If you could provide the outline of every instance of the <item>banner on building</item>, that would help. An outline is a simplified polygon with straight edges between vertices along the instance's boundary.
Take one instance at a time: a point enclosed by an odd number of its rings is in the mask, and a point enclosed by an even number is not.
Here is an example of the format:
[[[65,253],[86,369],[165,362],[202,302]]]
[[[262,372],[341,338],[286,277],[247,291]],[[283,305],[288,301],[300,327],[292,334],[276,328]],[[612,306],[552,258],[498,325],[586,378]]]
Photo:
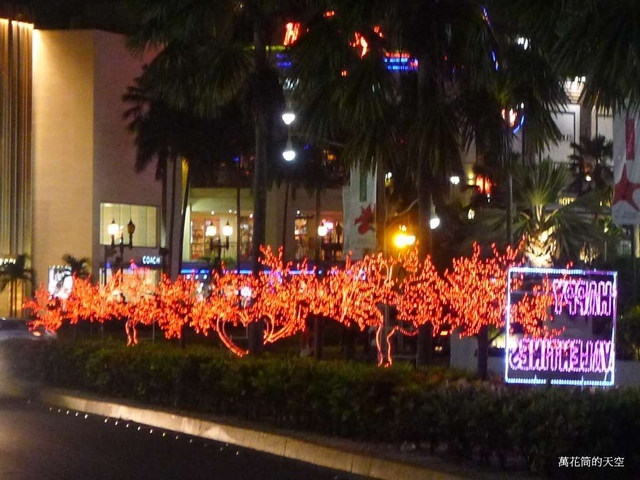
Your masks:
[[[70,296],[73,286],[73,276],[70,267],[66,266],[50,266],[48,272],[48,291],[51,296],[65,299]]]
[[[344,241],[343,252],[351,252],[352,259],[361,259],[366,253],[373,252],[376,247],[376,172],[364,170],[354,166],[350,172],[350,180],[349,185],[343,188],[344,232]]]
[[[635,153],[639,151],[638,139],[640,139],[639,128],[639,119],[623,116],[615,116],[613,122],[614,164],[614,195],[611,208],[612,218],[616,225],[640,225],[640,164]]]

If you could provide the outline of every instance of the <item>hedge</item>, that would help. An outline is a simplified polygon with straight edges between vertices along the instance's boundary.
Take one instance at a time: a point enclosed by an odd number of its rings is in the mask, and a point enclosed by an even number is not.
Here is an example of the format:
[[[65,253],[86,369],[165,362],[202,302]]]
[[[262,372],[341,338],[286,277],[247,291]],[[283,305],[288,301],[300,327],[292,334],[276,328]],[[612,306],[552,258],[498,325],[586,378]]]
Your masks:
[[[417,369],[403,364],[383,370],[367,364],[321,361],[293,356],[268,356],[240,359],[202,348],[181,349],[166,345],[143,344],[133,349],[110,343],[12,342],[2,344],[2,353],[14,377],[51,386],[81,390],[107,396],[131,399],[155,405],[211,414],[228,415],[277,426],[376,442],[412,443],[434,452],[505,467],[525,466],[532,471],[555,475],[567,475],[570,470],[559,468],[559,457],[623,457],[625,467],[609,474],[640,472],[640,389],[581,389],[554,387],[513,387],[496,383],[480,382],[449,369]],[[583,468],[572,472],[581,478],[600,477],[605,471],[601,468]]]

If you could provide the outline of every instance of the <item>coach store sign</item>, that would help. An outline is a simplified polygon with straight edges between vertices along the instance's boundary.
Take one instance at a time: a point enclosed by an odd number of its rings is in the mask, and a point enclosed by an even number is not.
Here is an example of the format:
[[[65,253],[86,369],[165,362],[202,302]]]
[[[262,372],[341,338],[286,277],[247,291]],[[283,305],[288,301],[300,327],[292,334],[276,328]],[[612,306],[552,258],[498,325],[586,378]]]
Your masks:
[[[152,267],[161,266],[162,261],[162,257],[158,255],[159,256],[153,255],[144,255],[141,260],[141,264],[146,267]]]

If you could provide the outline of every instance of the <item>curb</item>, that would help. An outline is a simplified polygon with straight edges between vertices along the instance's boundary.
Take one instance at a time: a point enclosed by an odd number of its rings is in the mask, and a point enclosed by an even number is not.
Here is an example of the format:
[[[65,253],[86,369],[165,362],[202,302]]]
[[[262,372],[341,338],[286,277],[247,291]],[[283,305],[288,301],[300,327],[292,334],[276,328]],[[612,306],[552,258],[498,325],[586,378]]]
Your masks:
[[[251,449],[354,474],[382,480],[441,480],[461,478],[402,463],[351,452],[285,436],[222,424],[187,416],[104,401],[92,400],[60,393],[52,390],[42,390],[39,396],[43,402],[61,407],[108,417],[132,421],[185,434],[231,444]]]
[[[184,434],[235,445],[271,454],[365,477],[382,480],[459,480],[472,477],[456,475],[452,472],[443,472],[384,458],[353,452],[340,448],[324,445],[279,434],[223,424],[190,416],[94,399],[69,394],[54,389],[42,388],[32,389],[25,386],[14,385],[8,391],[11,395],[24,397],[28,396],[38,398],[41,402],[59,407],[112,418],[131,421]]]

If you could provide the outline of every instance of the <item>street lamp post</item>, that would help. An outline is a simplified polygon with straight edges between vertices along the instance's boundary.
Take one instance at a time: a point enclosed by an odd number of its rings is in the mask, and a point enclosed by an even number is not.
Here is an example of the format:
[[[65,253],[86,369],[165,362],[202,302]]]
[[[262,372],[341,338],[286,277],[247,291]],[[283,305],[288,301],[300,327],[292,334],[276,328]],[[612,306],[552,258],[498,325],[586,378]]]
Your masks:
[[[228,250],[230,245],[230,237],[233,232],[233,227],[228,222],[224,225],[221,232],[225,239],[223,244],[222,237],[218,233],[216,226],[212,224],[208,225],[204,235],[209,238],[209,248],[212,253],[215,251],[216,255],[214,258],[214,267],[218,273],[221,273],[221,263],[222,249]]]
[[[322,316],[316,314],[313,318],[313,354],[315,359],[321,359],[323,354],[323,330],[324,324]],[[315,247],[315,251],[314,262],[316,275],[319,275],[320,271],[320,264],[321,244],[328,233],[327,226],[323,223],[317,226],[317,239]]]
[[[321,249],[324,242],[325,238],[328,233],[328,229],[324,222],[317,227],[317,236],[318,236],[316,244],[315,255],[315,260],[316,268],[318,268],[321,257]]]
[[[104,258],[104,282],[106,285],[107,277],[107,266],[109,257],[114,256],[114,266],[116,271],[122,269],[125,245],[124,242],[124,236],[120,232],[120,227],[113,218],[112,221],[107,228],[107,232],[111,239],[110,245],[105,245]],[[129,238],[129,242],[126,246],[131,250],[133,246],[133,237],[136,227],[131,218],[126,227]],[[115,236],[119,236],[119,241],[117,245],[115,244]]]
[[[285,149],[282,153],[283,159],[287,162],[291,162],[295,160],[296,154],[292,144],[290,130],[290,125],[294,122],[296,117],[294,113],[289,110],[282,114],[282,119],[287,127],[288,133],[288,137]],[[282,257],[286,260],[287,223],[290,185],[288,178],[285,182],[285,194],[283,218],[282,243]]]

